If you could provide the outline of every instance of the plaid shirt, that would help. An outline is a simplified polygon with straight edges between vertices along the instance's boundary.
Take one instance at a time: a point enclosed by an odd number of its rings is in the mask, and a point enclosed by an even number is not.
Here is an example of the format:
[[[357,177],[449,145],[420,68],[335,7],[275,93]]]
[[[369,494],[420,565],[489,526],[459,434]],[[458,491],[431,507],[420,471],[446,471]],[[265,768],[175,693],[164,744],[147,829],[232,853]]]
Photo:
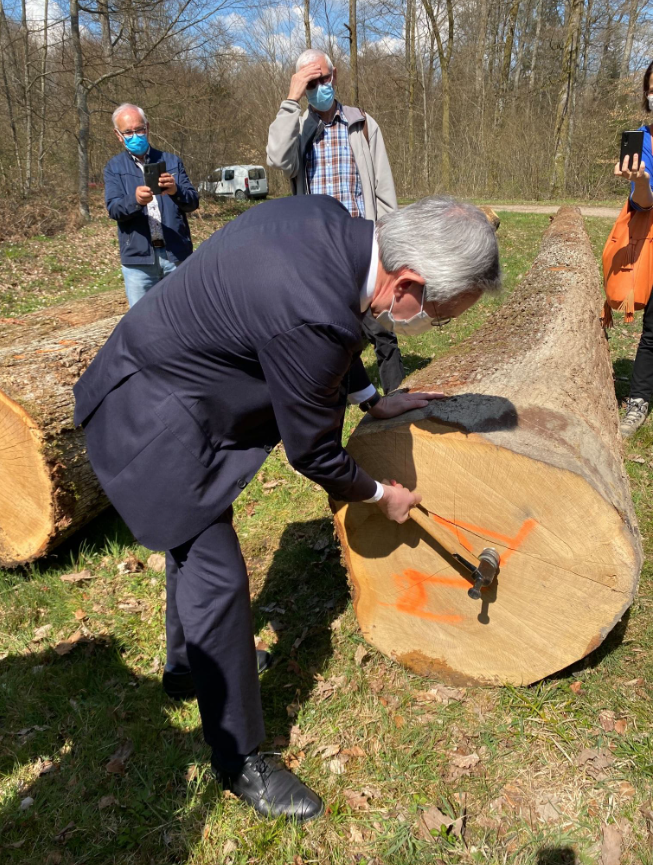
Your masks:
[[[325,124],[321,132],[315,137],[306,157],[306,174],[309,192],[313,194],[324,194],[334,197],[348,209],[352,217],[365,217],[365,208],[360,177],[349,142],[348,123],[343,113],[341,104],[337,102],[337,110],[331,123]]]

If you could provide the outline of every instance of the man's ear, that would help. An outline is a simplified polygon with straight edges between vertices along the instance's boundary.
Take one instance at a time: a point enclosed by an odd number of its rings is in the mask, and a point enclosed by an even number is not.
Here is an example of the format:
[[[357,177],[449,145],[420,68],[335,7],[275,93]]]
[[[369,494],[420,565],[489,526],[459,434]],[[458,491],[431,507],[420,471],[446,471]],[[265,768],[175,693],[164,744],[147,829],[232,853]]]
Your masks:
[[[114,126],[113,132],[114,130],[114,133],[122,145],[123,141],[122,138],[120,134],[116,128]]]
[[[406,294],[416,289],[421,290],[425,283],[425,279],[421,276],[407,267],[402,267],[394,274],[395,280],[393,286],[393,293],[396,298],[400,299]]]

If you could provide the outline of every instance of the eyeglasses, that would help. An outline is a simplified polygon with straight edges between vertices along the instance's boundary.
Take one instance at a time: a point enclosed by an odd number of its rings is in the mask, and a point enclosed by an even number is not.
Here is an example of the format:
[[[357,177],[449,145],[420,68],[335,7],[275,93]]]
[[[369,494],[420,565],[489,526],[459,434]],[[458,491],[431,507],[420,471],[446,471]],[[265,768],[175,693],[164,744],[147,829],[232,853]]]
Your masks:
[[[308,83],[307,88],[309,90],[315,89],[318,85],[323,84],[330,84],[333,78],[333,72],[328,75],[322,76],[320,78],[314,79]]]
[[[145,135],[147,131],[147,126],[140,126],[133,130],[123,130],[125,131],[118,130],[121,136],[126,139],[130,139],[136,135]]]
[[[453,320],[450,318],[437,318],[437,317],[431,320],[431,326],[439,328],[444,327],[449,324]]]

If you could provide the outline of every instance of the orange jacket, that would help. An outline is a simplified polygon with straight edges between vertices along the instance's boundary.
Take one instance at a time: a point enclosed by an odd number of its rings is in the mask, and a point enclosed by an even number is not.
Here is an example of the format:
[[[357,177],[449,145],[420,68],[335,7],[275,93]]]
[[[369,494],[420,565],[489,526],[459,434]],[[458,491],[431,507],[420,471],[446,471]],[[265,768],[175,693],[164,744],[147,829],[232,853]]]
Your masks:
[[[625,321],[630,324],[634,319],[634,310],[644,308],[648,302],[653,284],[653,210],[639,211],[630,208],[627,201],[614,225],[605,245],[602,258],[606,299],[601,319],[604,327],[610,327],[612,323],[612,309],[625,313]]]

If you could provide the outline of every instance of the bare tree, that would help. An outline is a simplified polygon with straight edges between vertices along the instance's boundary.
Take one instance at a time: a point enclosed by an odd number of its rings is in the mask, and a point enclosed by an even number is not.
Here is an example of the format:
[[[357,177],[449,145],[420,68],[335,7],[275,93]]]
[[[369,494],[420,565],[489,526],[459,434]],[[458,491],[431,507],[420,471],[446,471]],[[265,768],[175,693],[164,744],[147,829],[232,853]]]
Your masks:
[[[554,147],[551,189],[552,194],[565,191],[570,144],[572,116],[578,65],[580,34],[584,4],[584,0],[572,0],[568,21],[563,56],[563,74],[559,93],[554,131]]]
[[[446,0],[447,18],[447,34],[446,45],[443,41],[435,10],[430,0],[422,0],[431,31],[435,37],[437,45],[441,76],[442,96],[442,117],[441,128],[442,144],[441,177],[442,183],[445,189],[449,188],[451,180],[450,139],[451,81],[450,74],[450,67],[454,41],[454,23],[453,0]]]

